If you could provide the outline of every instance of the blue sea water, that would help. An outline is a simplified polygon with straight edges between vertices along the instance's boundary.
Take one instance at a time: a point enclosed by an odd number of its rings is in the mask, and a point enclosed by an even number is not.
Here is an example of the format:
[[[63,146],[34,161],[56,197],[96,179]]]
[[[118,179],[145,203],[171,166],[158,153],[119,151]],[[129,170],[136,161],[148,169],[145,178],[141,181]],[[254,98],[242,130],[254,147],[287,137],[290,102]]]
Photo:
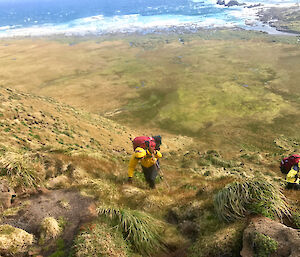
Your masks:
[[[246,28],[251,24],[252,28],[258,25],[256,14],[259,8],[271,6],[281,6],[295,4],[298,0],[271,0],[259,1],[255,0],[239,1],[245,3],[245,6],[226,7],[222,5],[217,5],[215,0],[0,0],[0,37],[33,36],[53,35],[57,34],[76,35],[118,33],[143,32],[144,33],[162,30],[172,30],[180,28],[194,30],[199,28],[232,27],[236,26]],[[261,2],[262,6],[255,8],[246,8],[250,6]]]

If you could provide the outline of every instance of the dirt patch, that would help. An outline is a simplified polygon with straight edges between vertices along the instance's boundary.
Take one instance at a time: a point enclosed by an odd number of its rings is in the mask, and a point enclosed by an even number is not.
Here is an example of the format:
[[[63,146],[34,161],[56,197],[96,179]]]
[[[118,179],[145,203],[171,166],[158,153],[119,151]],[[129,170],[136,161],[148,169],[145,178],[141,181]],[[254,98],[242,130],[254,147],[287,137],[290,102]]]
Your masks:
[[[46,217],[53,217],[58,220],[63,219],[66,223],[62,237],[64,239],[66,246],[70,246],[77,231],[80,225],[96,217],[96,209],[92,199],[81,196],[78,192],[71,190],[52,190],[41,194],[33,196],[27,199],[21,201],[29,201],[29,205],[15,216],[2,219],[2,224],[8,224],[18,228],[20,228],[38,237],[39,235],[41,221]]]

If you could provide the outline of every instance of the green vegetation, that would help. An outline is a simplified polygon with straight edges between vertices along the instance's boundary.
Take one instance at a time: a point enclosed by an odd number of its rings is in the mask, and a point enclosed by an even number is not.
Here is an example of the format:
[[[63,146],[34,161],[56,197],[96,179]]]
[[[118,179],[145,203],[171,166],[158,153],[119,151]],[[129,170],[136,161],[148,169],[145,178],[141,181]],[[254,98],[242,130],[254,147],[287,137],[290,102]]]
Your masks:
[[[7,176],[15,186],[31,187],[35,187],[39,184],[40,180],[35,168],[34,163],[29,161],[31,157],[21,152],[16,152],[8,151],[3,154],[0,158],[0,164],[1,174]]]
[[[40,229],[41,231],[39,243],[42,245],[47,241],[57,237],[61,234],[62,230],[58,222],[55,218],[51,217],[48,217],[44,218],[40,226]]]
[[[56,245],[56,251],[49,256],[50,257],[73,257],[72,254],[72,252],[70,252],[70,254],[66,252],[64,240],[60,238],[58,240],[57,238]]]
[[[252,179],[244,181],[231,183],[217,193],[214,197],[214,203],[215,209],[220,218],[226,221],[230,221],[240,219],[251,213],[261,214],[269,218],[281,217],[284,215],[290,215],[287,203],[284,196],[277,185],[268,182],[264,179]]]
[[[235,166],[237,166],[237,164],[233,161],[232,160],[228,161],[224,160],[220,155],[220,154],[214,151],[208,151],[207,154],[200,159],[200,162],[204,159],[208,161],[209,164],[213,165],[218,167],[231,168]]]
[[[100,216],[104,216],[110,219],[113,225],[118,227],[123,234],[125,239],[129,240],[137,252],[141,254],[151,256],[151,254],[163,248],[163,244],[162,239],[160,233],[162,225],[158,220],[156,220],[146,213],[134,210],[126,209],[122,209],[110,207],[101,207],[97,209]]]
[[[243,231],[245,227],[243,223],[221,224],[213,214],[209,214],[202,217],[205,219],[201,222],[200,226],[203,225],[205,226],[201,229],[202,233],[189,249],[189,257],[196,257],[219,256],[224,256],[239,257],[242,246],[242,241]]]
[[[75,238],[75,247],[74,251],[75,253],[74,257],[88,257],[92,256],[107,257],[111,257],[115,256],[122,257],[130,256],[126,243],[119,231],[113,228],[109,228],[105,223],[99,221],[96,223],[92,223],[85,226],[81,228],[79,235]]]
[[[300,212],[294,211],[292,213],[292,220],[296,227],[296,228],[300,229]]]
[[[255,255],[255,257],[268,257],[278,249],[278,242],[268,236],[265,235],[260,233],[254,233],[252,236],[252,241],[254,249]]]

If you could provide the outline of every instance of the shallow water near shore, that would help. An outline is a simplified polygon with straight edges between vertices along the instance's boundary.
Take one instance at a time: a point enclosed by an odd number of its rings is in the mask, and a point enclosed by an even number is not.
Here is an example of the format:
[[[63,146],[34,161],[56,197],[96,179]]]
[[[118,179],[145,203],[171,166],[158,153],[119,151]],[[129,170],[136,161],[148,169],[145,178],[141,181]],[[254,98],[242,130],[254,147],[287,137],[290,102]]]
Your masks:
[[[265,1],[257,7],[252,7],[261,2],[250,0],[246,1],[245,5],[228,7],[216,4],[215,0],[205,0],[201,1],[191,0],[178,0],[174,1],[156,0],[147,1],[143,0],[135,1],[130,0],[116,1],[109,1],[103,0],[95,2],[90,0],[80,1],[75,3],[72,1],[38,1],[34,0],[14,1],[1,0],[0,3],[0,38],[11,37],[63,35],[79,35],[83,36],[91,34],[100,35],[114,33],[152,33],[157,30],[172,31],[180,28],[186,30],[192,31],[202,28],[233,27],[238,27],[246,29],[258,29],[254,27],[261,25],[257,21],[257,12],[263,8],[274,6],[284,6],[296,4],[296,0],[279,1],[275,0]],[[260,29],[267,32],[273,32],[265,26]]]

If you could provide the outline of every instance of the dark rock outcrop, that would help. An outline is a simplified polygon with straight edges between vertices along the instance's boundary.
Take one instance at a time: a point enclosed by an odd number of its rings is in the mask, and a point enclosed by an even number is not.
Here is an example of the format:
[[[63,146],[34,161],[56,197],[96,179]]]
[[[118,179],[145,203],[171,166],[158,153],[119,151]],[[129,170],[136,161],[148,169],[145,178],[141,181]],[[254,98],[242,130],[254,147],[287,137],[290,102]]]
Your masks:
[[[235,6],[239,6],[243,4],[241,4],[237,1],[236,0],[232,0],[230,1],[226,4],[225,5],[225,6],[230,7]]]
[[[246,8],[254,8],[263,6],[263,4],[259,3],[257,4],[255,4],[246,6]]]
[[[300,250],[300,231],[288,227],[280,223],[274,221],[264,217],[252,219],[248,227],[244,230],[243,239],[243,248],[241,252],[241,257],[248,257],[257,256],[263,251],[267,251],[270,256],[275,257],[295,257],[299,256]],[[258,234],[263,240],[257,244],[254,240]],[[261,245],[261,249],[257,249],[256,245]]]
[[[236,0],[231,0],[227,3],[226,4],[225,0],[217,0],[216,4],[221,5],[223,5],[227,7],[237,6],[241,6],[246,4],[244,3],[240,3]]]

